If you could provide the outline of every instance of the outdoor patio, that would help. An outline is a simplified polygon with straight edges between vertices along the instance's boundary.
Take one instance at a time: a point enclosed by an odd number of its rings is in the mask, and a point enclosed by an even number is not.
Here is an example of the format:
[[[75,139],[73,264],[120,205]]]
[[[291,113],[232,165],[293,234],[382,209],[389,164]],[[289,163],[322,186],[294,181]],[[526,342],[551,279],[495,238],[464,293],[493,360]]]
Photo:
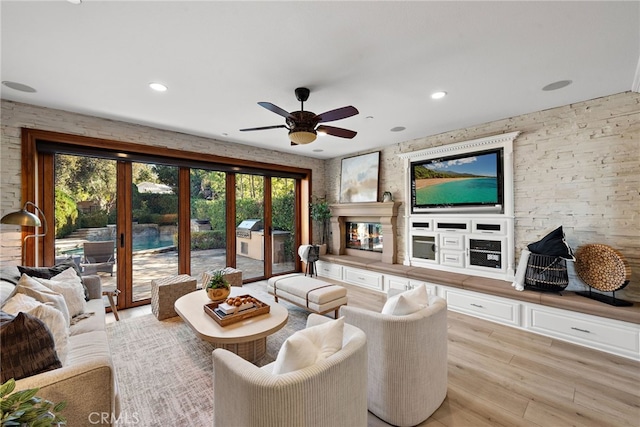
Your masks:
[[[158,251],[148,250],[133,253],[133,301],[146,299],[151,297],[151,280],[178,274],[178,251]],[[191,251],[191,275],[197,279],[199,287],[203,272],[226,267],[226,249],[221,249]],[[243,272],[243,279],[263,276],[264,272],[263,261],[237,255],[237,269]],[[286,262],[273,265],[273,272],[277,273],[294,270],[294,262]],[[116,269],[114,269],[114,276],[103,272],[99,272],[103,285],[116,285]]]

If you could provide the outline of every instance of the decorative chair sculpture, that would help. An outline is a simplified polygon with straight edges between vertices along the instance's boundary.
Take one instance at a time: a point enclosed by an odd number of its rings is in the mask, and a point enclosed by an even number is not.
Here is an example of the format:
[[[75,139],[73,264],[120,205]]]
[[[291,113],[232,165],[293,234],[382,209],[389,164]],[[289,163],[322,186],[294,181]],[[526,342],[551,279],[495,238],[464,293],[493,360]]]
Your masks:
[[[83,261],[80,265],[84,274],[95,274],[100,271],[109,273],[113,277],[113,269],[115,262],[115,252],[114,241],[89,241],[84,243],[84,256]]]
[[[362,330],[350,325],[344,325],[342,349],[325,359],[305,368],[278,375],[272,373],[275,362],[260,368],[224,349],[213,350],[214,426],[272,427],[293,426],[309,427],[334,426],[367,426],[367,356],[366,337]],[[307,328],[334,320],[311,313],[307,321]]]
[[[408,315],[398,315],[384,314],[349,306],[342,306],[340,314],[345,317],[345,322],[363,330],[366,334],[369,358],[368,367],[368,410],[389,424],[397,426],[414,426],[429,418],[444,401],[447,391],[447,305],[445,300],[436,296],[428,295],[428,306]]]

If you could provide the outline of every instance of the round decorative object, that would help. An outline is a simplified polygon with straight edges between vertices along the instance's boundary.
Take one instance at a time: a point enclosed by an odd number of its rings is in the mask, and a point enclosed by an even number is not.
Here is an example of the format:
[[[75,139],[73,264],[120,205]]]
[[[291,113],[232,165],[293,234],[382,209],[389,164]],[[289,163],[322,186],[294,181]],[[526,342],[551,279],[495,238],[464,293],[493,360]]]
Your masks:
[[[207,295],[209,299],[215,302],[218,302],[226,300],[229,296],[231,291],[230,288],[206,288]]]
[[[393,197],[391,192],[387,191],[386,190],[383,194],[383,202],[389,202],[393,201]]]
[[[623,288],[629,281],[631,274],[631,270],[624,256],[618,251],[609,246],[602,244],[589,244],[580,247],[576,252],[575,257],[576,257],[575,266],[577,275],[589,286],[601,291],[611,292]]]

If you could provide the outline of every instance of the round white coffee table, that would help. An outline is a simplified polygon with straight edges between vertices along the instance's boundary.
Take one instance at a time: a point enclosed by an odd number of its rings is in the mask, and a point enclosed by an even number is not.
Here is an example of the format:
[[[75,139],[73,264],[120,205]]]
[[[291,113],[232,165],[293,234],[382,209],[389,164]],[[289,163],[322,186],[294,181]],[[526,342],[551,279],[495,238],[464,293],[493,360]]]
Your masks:
[[[266,352],[266,337],[274,333],[284,327],[288,318],[288,312],[286,308],[274,302],[269,301],[270,312],[265,314],[249,318],[223,327],[204,312],[204,305],[211,302],[207,296],[205,290],[200,289],[185,295],[176,300],[174,307],[179,316],[186,322],[198,337],[212,343],[217,348],[224,348],[251,362],[255,362],[264,356]],[[231,287],[231,296],[250,294],[247,290],[240,287]]]

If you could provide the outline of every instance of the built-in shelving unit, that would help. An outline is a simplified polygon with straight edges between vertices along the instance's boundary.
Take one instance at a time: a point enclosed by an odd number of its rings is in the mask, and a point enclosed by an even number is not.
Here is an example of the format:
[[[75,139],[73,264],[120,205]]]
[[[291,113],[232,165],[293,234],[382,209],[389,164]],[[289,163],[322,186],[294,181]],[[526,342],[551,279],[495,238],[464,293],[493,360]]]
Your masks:
[[[401,154],[404,164],[406,181],[405,206],[406,241],[404,257],[404,265],[436,269],[504,280],[512,280],[515,272],[513,170],[513,141],[520,132],[511,133]],[[483,153],[489,150],[501,150],[501,165],[500,186],[502,203],[488,209],[483,206],[457,207],[453,209],[446,206],[425,211],[413,208],[412,193],[415,189],[411,174],[412,163],[418,163],[426,160],[465,155],[473,157],[474,153]]]

